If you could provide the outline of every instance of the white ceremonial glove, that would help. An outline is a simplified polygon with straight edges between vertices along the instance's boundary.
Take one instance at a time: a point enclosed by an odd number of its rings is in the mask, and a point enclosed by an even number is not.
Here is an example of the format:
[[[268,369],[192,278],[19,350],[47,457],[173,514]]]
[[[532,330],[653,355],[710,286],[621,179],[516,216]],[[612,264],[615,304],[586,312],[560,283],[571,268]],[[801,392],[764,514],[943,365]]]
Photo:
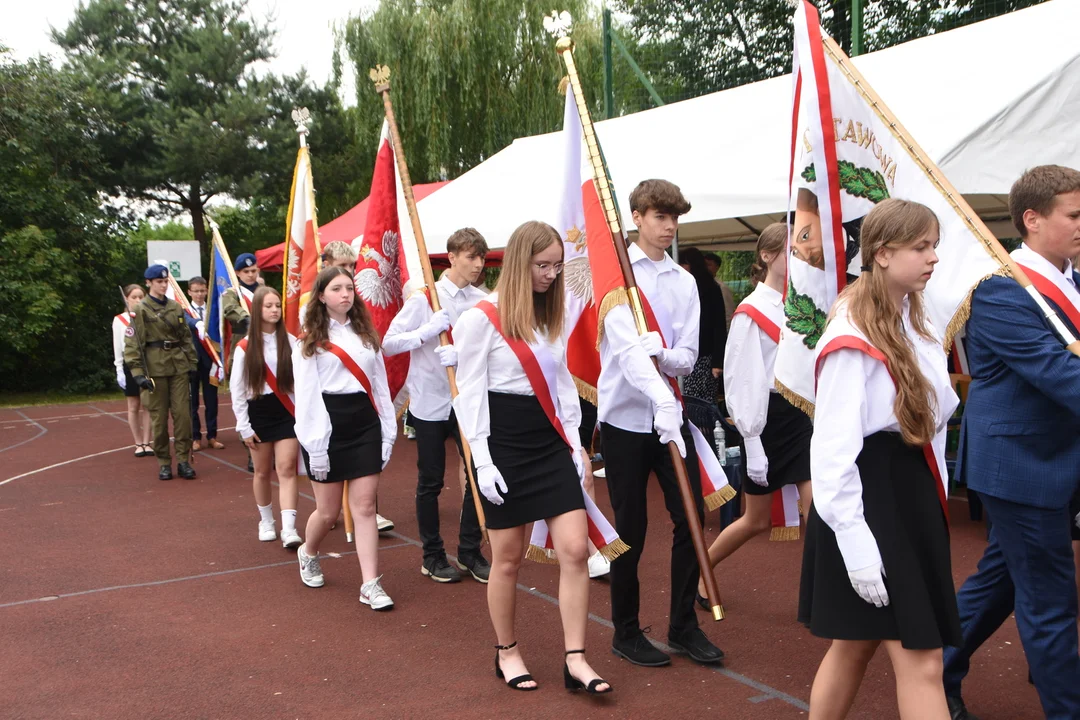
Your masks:
[[[319,481],[324,481],[327,479],[330,466],[328,455],[324,453],[317,455],[309,455],[309,469],[313,478]]]
[[[447,310],[441,310],[433,314],[433,315],[420,329],[421,339],[426,342],[436,337],[441,333],[447,331],[450,327],[450,319]]]
[[[651,357],[660,355],[664,351],[662,336],[657,332],[648,332],[638,337],[640,347]]]
[[[681,433],[682,421],[682,415],[673,399],[671,402],[656,406],[654,417],[654,427],[662,444],[666,445],[670,442],[675,442],[682,457],[686,458],[686,447]]]
[[[761,441],[759,437],[744,438],[744,443],[747,455],[746,460],[746,468],[748,477],[756,484],[763,487],[767,487],[768,483],[767,475],[768,471],[768,459],[763,449]]]
[[[882,564],[878,562],[871,566],[860,570],[848,573],[850,582],[857,593],[863,600],[880,608],[889,605],[889,598],[885,583],[885,572]]]
[[[206,338],[205,327],[204,321],[200,320],[195,323],[198,336],[198,338],[200,341]]]
[[[382,464],[381,469],[385,469],[389,461],[390,461],[393,449],[393,444],[384,442],[382,445]]]
[[[116,374],[117,382],[121,389],[126,390],[126,380],[125,375],[122,369],[117,369]]]
[[[494,505],[503,505],[504,499],[499,493],[500,489],[503,494],[508,492],[507,486],[499,470],[492,464],[488,464],[477,467],[477,483],[482,494]]]
[[[456,367],[458,363],[458,351],[454,345],[450,344],[443,346],[438,346],[435,350],[440,362],[443,367]]]

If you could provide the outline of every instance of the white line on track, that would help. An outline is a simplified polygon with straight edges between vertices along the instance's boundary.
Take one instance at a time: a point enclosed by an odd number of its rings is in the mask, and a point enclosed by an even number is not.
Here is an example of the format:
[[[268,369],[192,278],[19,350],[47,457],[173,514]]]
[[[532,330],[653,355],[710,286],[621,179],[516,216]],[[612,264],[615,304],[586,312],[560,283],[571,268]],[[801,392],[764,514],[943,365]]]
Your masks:
[[[25,421],[37,426],[39,431],[38,434],[31,438],[0,449],[0,453],[2,453],[31,442],[46,434],[48,431],[45,427],[35,420],[30,418],[20,411],[16,410],[17,414],[21,415],[25,420]]]

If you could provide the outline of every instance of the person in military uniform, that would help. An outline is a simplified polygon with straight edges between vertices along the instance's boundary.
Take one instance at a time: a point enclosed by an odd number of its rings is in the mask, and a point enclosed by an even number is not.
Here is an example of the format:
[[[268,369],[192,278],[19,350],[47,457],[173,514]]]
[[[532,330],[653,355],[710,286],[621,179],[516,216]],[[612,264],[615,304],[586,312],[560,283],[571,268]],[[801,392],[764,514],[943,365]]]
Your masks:
[[[233,354],[237,345],[248,333],[253,296],[259,285],[260,270],[254,255],[250,253],[243,253],[237,257],[234,263],[234,269],[240,285],[239,290],[230,287],[221,295],[222,311],[227,322],[229,322],[232,334],[227,357],[227,368],[231,371]],[[254,472],[254,467],[249,450],[248,455],[248,472]]]
[[[165,295],[169,285],[167,267],[153,264],[145,272],[149,294],[137,305],[129,326],[125,331],[124,360],[141,392],[142,403],[150,413],[153,435],[153,450],[160,463],[159,480],[169,480],[173,478],[169,442],[169,412],[172,416],[178,474],[185,479],[195,479],[196,473],[190,462],[192,442],[192,424],[190,411],[189,374],[197,368],[197,356],[183,308]]]

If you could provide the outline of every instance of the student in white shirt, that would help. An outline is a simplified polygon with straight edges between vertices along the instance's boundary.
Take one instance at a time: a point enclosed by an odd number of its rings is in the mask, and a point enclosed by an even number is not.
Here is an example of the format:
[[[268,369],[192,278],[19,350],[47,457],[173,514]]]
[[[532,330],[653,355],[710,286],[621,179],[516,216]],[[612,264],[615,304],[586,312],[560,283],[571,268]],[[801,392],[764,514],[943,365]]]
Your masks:
[[[281,539],[284,548],[296,548],[303,542],[295,529],[298,492],[296,471],[299,446],[295,434],[292,358],[295,339],[287,333],[282,318],[281,294],[274,288],[260,285],[253,297],[253,309],[248,336],[236,346],[230,378],[231,401],[236,421],[236,430],[249,450],[254,464],[253,491],[260,515],[258,535],[260,541],[269,542],[277,539],[272,503],[271,474],[275,469],[278,477],[282,525]]]
[[[576,388],[566,364],[565,340],[562,335],[564,313],[563,242],[551,226],[533,220],[515,229],[508,241],[498,286],[488,299],[462,314],[453,334],[462,349],[458,377],[460,393],[454,407],[472,451],[494,559],[487,591],[489,611],[497,638],[495,675],[516,691],[537,689],[516,646],[515,609],[518,573],[526,545],[526,525],[536,521],[546,521],[560,568],[559,598],[565,647],[564,683],[568,690],[584,689],[591,694],[611,692],[611,687],[586,662],[584,654],[589,592],[586,503],[582,484],[588,459],[577,437],[580,414]],[[532,378],[518,351],[532,360]],[[543,386],[541,397],[533,388]]]
[[[488,295],[472,285],[483,269],[488,247],[482,235],[473,228],[464,228],[453,233],[446,242],[450,266],[435,284],[441,310],[433,313],[426,291],[414,293],[405,303],[388,328],[383,341],[384,354],[388,357],[409,351],[410,362],[406,385],[409,397],[408,424],[416,430],[418,475],[416,507],[419,534],[423,545],[422,575],[440,583],[455,583],[461,580],[460,568],[482,583],[489,581],[490,565],[480,552],[482,538],[471,485],[466,485],[461,508],[456,568],[448,562],[440,531],[439,495],[444,485],[447,439],[452,437],[463,457],[457,419],[451,406],[450,388],[446,367],[456,367],[458,351],[453,342],[440,346],[440,334],[454,327],[462,314]]]
[[[131,284],[122,288],[127,307],[126,311],[115,316],[112,322],[112,341],[117,383],[124,392],[127,405],[128,422],[135,445],[134,457],[149,457],[154,455],[151,443],[152,428],[148,410],[141,404],[140,391],[123,359],[125,342],[125,332],[130,325],[134,308],[146,297],[142,287],[136,284]]]
[[[292,355],[296,401],[296,432],[318,507],[308,518],[304,544],[298,548],[301,580],[310,587],[321,587],[324,581],[318,557],[319,546],[336,521],[341,509],[344,481],[348,481],[348,500],[355,527],[355,542],[363,580],[359,600],[375,610],[390,610],[394,603],[382,587],[378,567],[378,534],[375,517],[375,498],[380,475],[391,457],[397,426],[379,339],[367,308],[356,294],[350,271],[332,266],[319,272],[304,319],[304,336],[299,340]]]
[[[813,426],[810,417],[786,400],[775,388],[774,367],[779,333],[784,323],[783,296],[787,262],[786,248],[788,231],[786,223],[772,223],[759,236],[751,277],[756,286],[735,311],[728,335],[723,365],[726,406],[743,439],[747,461],[744,484],[745,507],[742,515],[722,531],[709,548],[710,560],[713,568],[753,537],[771,528],[772,494],[787,485],[797,484],[802,505],[808,509],[811,502],[810,462],[810,442]],[[705,587],[699,581],[699,605]]]
[[[189,279],[188,286],[192,309],[196,315],[188,320],[198,356],[198,369],[191,377],[191,407],[193,443],[192,450],[197,452],[202,446],[202,430],[198,413],[200,388],[203,396],[206,427],[206,447],[213,449],[224,449],[225,445],[217,439],[218,399],[218,387],[210,381],[210,373],[213,366],[213,361],[200,342],[200,338],[205,336],[206,304],[208,293],[208,284],[204,278],[197,276]]]
[[[811,465],[814,498],[807,523],[799,614],[814,635],[834,640],[817,671],[811,694],[810,718],[842,718],[849,712],[867,666],[879,645],[884,644],[895,672],[900,717],[906,720],[949,720],[942,680],[942,648],[962,640],[952,573],[946,511],[944,444],[947,421],[959,403],[950,382],[941,340],[927,318],[921,294],[936,265],[939,224],[931,210],[917,203],[891,198],[875,206],[861,226],[862,276],[841,293],[817,350],[817,386]]]
[[[665,180],[645,180],[630,194],[630,203],[639,239],[627,249],[638,288],[651,307],[663,334],[650,332],[640,336],[628,304],[615,305],[604,317],[601,332],[601,372],[598,384],[598,410],[608,486],[617,533],[631,549],[612,563],[610,577],[614,629],[613,652],[636,665],[657,666],[670,664],[670,657],[646,639],[639,624],[639,585],[637,567],[645,541],[647,525],[647,489],[649,476],[655,472],[674,526],[671,555],[670,614],[668,644],[700,663],[718,663],[724,655],[700,630],[694,608],[699,567],[667,443],[674,441],[683,455],[700,523],[704,511],[697,457],[689,428],[671,387],[670,378],[689,374],[697,360],[700,306],[696,281],[667,255],[678,228],[678,217],[691,209],[678,187]]]

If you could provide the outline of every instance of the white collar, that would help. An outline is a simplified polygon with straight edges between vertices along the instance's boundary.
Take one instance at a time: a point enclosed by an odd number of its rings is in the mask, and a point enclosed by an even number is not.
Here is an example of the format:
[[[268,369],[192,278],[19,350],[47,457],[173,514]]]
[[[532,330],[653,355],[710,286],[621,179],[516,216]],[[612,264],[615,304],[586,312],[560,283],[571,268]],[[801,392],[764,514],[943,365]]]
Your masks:
[[[639,247],[637,243],[631,243],[628,249],[628,256],[631,264],[636,264],[643,260],[651,263],[656,266],[658,272],[661,273],[680,269],[674,262],[669,255],[665,252],[661,261],[654,261],[646,255],[644,251]]]
[[[1062,275],[1066,281],[1075,286],[1074,275],[1073,277],[1074,269],[1071,259],[1066,259],[1065,269],[1062,271],[1042,255],[1033,249],[1025,243],[1022,243],[1020,247],[1013,255],[1016,260],[1037,266],[1032,269],[1040,270],[1044,273],[1052,273]]]
[[[344,329],[351,329],[351,324],[349,323],[343,324],[339,322],[334,318],[330,316],[328,329],[332,329],[336,327]]]
[[[762,299],[773,304],[774,306],[778,306],[783,302],[783,297],[781,293],[768,285],[764,282],[760,282],[755,290],[756,290],[765,296]]]
[[[467,285],[464,287],[459,287],[448,277],[445,271],[440,277],[437,283],[442,285],[444,290],[451,296],[456,296],[466,292],[472,285]]]

